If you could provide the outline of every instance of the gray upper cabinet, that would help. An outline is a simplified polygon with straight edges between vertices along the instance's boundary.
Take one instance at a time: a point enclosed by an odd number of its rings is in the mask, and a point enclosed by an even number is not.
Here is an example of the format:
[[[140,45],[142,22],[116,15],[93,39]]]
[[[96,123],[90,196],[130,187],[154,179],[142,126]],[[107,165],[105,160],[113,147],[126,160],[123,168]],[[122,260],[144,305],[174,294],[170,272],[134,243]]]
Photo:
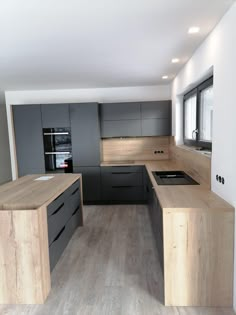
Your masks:
[[[139,120],[121,120],[117,121],[103,121],[102,124],[102,137],[134,137],[141,136],[141,121]]]
[[[16,150],[18,169],[18,175],[23,176],[29,174],[38,174],[45,173],[45,171],[43,141],[42,129],[41,114],[40,105],[18,105],[13,107],[13,112],[15,135]]]
[[[142,128],[142,136],[170,136],[171,134],[171,101],[157,101],[155,102],[142,102],[141,107],[141,114],[142,118],[141,122]]]
[[[170,136],[171,134],[171,121],[168,119],[144,119],[141,121],[142,125],[142,136]]]
[[[84,103],[82,104],[70,104],[71,136],[72,134],[72,146],[73,166],[100,166],[100,129],[99,120],[98,103]]]
[[[140,103],[109,103],[101,105],[101,132],[103,138],[116,137],[130,137],[141,136],[141,108]]]
[[[129,120],[133,119],[140,120],[141,116],[141,112],[140,103],[106,103],[101,105],[101,114],[102,120]]]
[[[160,101],[146,102],[142,102],[141,105],[141,115],[142,119],[154,119],[169,118],[171,114],[171,101],[167,100],[169,101]]]
[[[69,109],[69,105],[67,104],[43,104],[41,106],[42,120],[43,128],[51,128],[70,127]]]

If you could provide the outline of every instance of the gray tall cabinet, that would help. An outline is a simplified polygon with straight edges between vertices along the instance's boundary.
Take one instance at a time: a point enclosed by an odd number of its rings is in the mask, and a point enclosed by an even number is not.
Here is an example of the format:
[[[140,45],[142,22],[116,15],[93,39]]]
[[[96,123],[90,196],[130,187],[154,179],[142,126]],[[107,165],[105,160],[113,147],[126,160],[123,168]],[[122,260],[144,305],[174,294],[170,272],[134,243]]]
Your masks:
[[[82,173],[83,179],[83,196],[85,202],[91,202],[101,200],[100,168],[100,135],[99,112],[98,103],[80,103],[78,104],[70,104],[70,118],[71,124],[72,144],[73,166],[73,171],[76,173]]]
[[[23,176],[29,174],[37,174],[45,173],[44,154],[43,142],[42,127],[41,112],[40,105],[18,105],[13,107],[13,114],[15,135],[16,153],[17,155],[18,173],[19,176]]]

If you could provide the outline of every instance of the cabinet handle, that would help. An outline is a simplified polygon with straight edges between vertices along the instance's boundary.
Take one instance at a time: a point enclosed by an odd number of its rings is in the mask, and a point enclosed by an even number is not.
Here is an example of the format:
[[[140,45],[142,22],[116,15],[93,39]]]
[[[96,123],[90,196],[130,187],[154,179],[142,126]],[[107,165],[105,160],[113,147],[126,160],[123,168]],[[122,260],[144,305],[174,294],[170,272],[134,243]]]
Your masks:
[[[135,186],[133,186],[112,186],[112,188],[131,188]]]
[[[81,206],[77,207],[75,211],[73,212],[72,216],[73,216],[79,211],[80,207]]]
[[[124,174],[122,175],[132,174],[132,172],[112,172],[112,174]]]
[[[64,193],[65,192],[62,193],[55,198],[54,200],[56,200],[61,197]]]
[[[63,203],[50,215],[54,215],[60,211],[60,210],[64,205],[64,203]]]
[[[73,195],[80,189],[78,188],[76,188],[72,194]]]
[[[53,243],[58,240],[65,229],[65,226],[64,226],[55,238],[52,243]]]

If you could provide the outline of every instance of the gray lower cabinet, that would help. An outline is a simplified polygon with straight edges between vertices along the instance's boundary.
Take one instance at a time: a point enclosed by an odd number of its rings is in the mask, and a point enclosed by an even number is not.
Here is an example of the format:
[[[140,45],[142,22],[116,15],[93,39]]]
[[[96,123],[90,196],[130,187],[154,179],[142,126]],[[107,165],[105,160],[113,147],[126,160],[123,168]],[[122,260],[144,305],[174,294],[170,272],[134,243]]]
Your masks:
[[[42,122],[43,128],[55,128],[70,127],[69,109],[69,105],[67,104],[43,104],[42,106],[41,104]]]
[[[83,188],[82,186],[83,194],[83,202],[86,203],[96,203],[101,201],[101,174],[100,167],[73,167],[73,172],[82,174],[82,182]]]
[[[78,226],[82,225],[82,213],[80,195],[80,183],[81,182],[77,181],[59,196],[47,207],[48,217],[48,238],[49,244],[50,266],[51,271],[52,271],[63,252],[69,241],[74,232]]]
[[[170,136],[171,134],[171,123],[170,119],[144,119],[141,121],[142,127],[142,136]]]
[[[143,166],[122,166],[110,167],[106,166],[101,168],[101,174],[102,194],[102,198],[103,202],[120,203],[131,202],[135,203],[144,202],[145,197],[144,196]]]
[[[29,174],[40,174],[45,173],[44,153],[43,142],[42,128],[41,113],[40,105],[17,105],[13,106],[12,105],[13,111],[14,127],[15,135],[16,153],[17,157],[18,173],[19,176],[23,176]]]
[[[83,104],[70,104],[70,114],[71,128],[72,146],[73,164],[75,167],[84,166],[100,166],[100,131],[99,116],[98,103],[85,103]]]

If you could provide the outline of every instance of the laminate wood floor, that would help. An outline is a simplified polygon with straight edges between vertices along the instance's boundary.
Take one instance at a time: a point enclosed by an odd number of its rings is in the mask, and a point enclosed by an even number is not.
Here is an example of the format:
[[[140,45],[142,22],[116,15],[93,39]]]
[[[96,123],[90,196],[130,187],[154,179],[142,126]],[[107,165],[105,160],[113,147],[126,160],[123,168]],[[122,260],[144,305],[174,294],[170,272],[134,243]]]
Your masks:
[[[154,240],[149,219],[147,207],[142,205],[114,205],[110,206],[88,206],[84,208],[84,227],[77,230],[52,274],[52,289],[45,305],[0,305],[0,315],[123,315],[234,315],[232,309],[166,307],[162,306],[163,296],[163,283]]]

